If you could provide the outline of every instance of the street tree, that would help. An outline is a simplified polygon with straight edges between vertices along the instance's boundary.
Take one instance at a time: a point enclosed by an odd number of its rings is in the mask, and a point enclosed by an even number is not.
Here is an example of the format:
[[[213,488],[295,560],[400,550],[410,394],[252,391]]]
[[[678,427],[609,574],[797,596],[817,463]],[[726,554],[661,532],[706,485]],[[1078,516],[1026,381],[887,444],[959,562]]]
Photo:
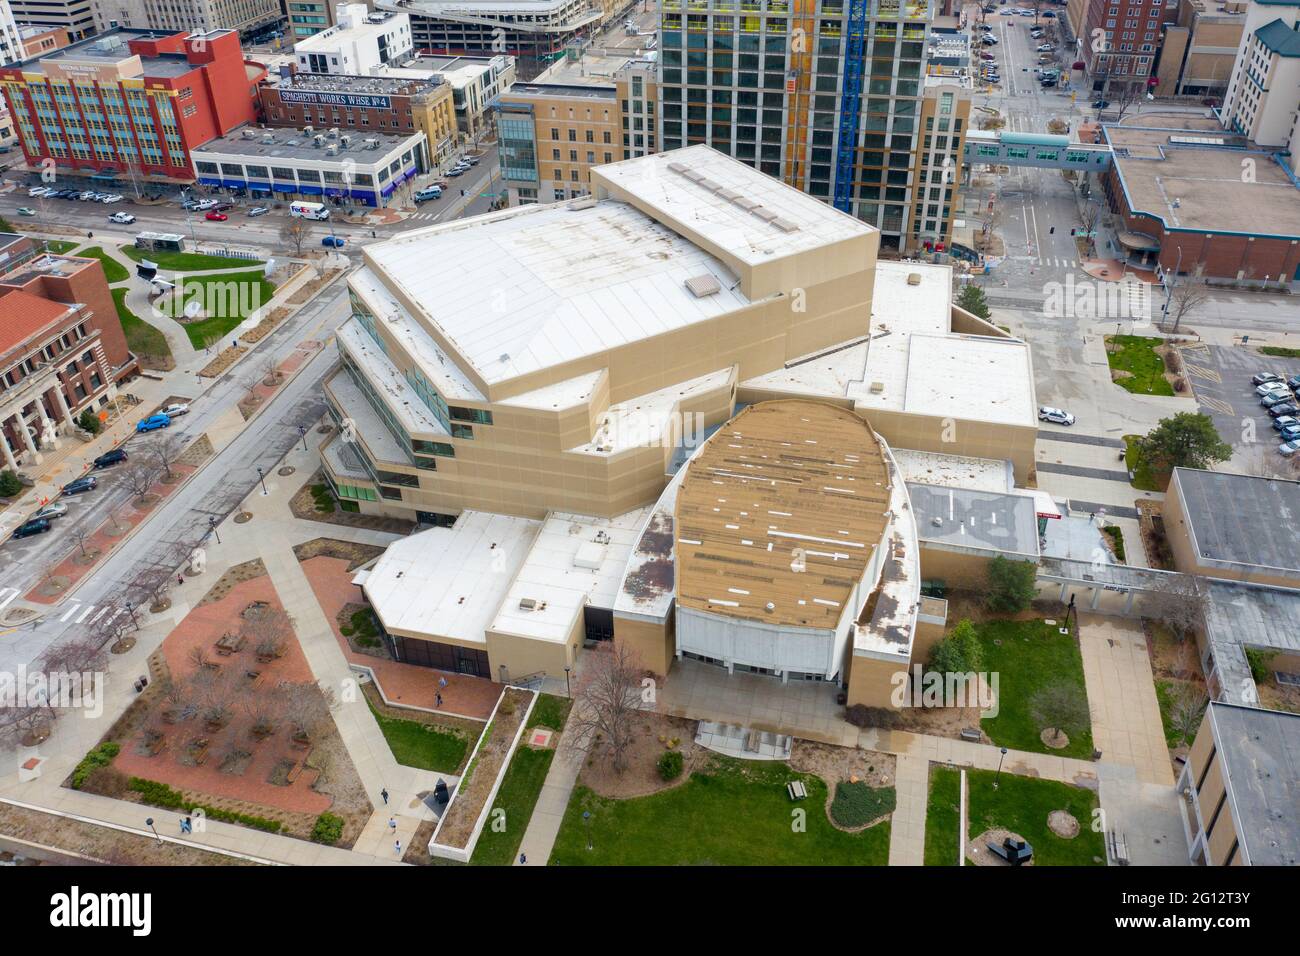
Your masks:
[[[1196,312],[1209,298],[1208,286],[1190,277],[1182,277],[1174,276],[1168,294],[1163,321],[1165,328],[1172,332],[1177,333],[1184,318]]]
[[[157,467],[150,461],[141,461],[137,460],[128,464],[127,468],[123,469],[123,481],[132,493],[139,504],[143,504],[147,496],[159,477]]]
[[[621,774],[626,770],[628,750],[633,740],[637,712],[641,709],[643,681],[646,671],[637,653],[624,642],[614,641],[586,653],[576,689],[570,724],[575,734],[575,744],[589,755],[599,746],[605,748],[615,772]]]
[[[183,452],[185,441],[179,434],[171,433],[165,430],[158,430],[147,447],[148,460],[156,472],[161,470],[164,480],[170,483],[174,477],[170,466]]]
[[[973,283],[968,282],[962,288],[957,300],[958,306],[981,319],[988,320],[992,314],[984,293],[983,289]]]
[[[1141,614],[1152,621],[1163,624],[1169,628],[1180,642],[1184,641],[1189,635],[1204,628],[1205,618],[1210,606],[1207,583],[1202,577],[1193,574],[1169,573],[1155,576],[1150,588],[1142,593],[1138,603]]]
[[[279,235],[282,242],[293,248],[295,256],[301,257],[304,244],[308,238],[311,230],[303,218],[291,217],[285,221],[280,230]]]

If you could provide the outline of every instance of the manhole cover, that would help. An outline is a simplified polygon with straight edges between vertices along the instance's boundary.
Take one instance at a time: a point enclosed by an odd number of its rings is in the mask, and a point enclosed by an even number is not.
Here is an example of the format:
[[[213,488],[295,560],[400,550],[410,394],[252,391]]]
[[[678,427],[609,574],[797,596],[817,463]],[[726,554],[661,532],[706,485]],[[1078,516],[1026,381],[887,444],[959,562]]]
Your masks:
[[[296,469],[294,466],[284,466],[277,470],[278,475],[287,477],[295,473]]]
[[[245,523],[249,521],[253,518],[253,513],[245,511],[237,515],[234,519],[235,523]]]

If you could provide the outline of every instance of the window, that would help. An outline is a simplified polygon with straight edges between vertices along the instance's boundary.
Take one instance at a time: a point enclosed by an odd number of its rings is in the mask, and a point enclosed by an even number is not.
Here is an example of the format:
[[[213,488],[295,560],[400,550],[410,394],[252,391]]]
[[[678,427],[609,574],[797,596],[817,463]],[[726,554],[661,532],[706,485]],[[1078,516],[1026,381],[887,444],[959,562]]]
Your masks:
[[[449,406],[449,416],[452,421],[461,421],[489,425],[494,424],[491,410],[454,406]]]

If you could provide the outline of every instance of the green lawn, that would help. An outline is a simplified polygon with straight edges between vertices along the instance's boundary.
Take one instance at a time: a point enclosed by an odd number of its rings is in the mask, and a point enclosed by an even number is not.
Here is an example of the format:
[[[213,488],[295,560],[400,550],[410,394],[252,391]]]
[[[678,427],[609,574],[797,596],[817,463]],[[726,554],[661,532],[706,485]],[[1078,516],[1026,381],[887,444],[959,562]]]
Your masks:
[[[983,719],[981,725],[994,744],[1020,750],[1089,759],[1094,751],[1090,727],[1084,733],[1071,735],[1068,745],[1060,750],[1049,749],[1040,739],[1042,728],[1032,715],[1032,699],[1038,690],[1056,681],[1065,681],[1085,688],[1080,649],[1073,635],[1063,635],[1042,620],[1019,621],[995,620],[978,624],[977,631],[983,649],[984,670],[999,674],[999,714],[995,717]]]
[[[46,240],[45,245],[50,253],[58,255],[66,255],[74,249],[78,247],[81,243],[61,240]]]
[[[202,348],[213,342],[218,341],[247,318],[255,310],[268,302],[274,293],[274,285],[263,278],[260,269],[226,274],[186,277],[183,284],[185,302],[195,298],[203,303],[206,318],[184,324],[187,335],[196,348]]]
[[[494,829],[491,815],[480,837],[470,861],[471,865],[510,866],[517,857],[522,839],[554,757],[554,749],[538,750],[521,744],[513,756],[494,803],[494,809],[504,810],[504,829]],[[539,697],[530,715],[527,728],[542,726],[560,733],[563,729],[572,702],[564,698],[545,694]]]
[[[1258,350],[1260,354],[1274,357],[1291,358],[1300,358],[1300,348],[1292,348],[1276,346],[1261,346]]]
[[[112,284],[125,281],[131,276],[126,268],[106,253],[102,247],[96,246],[80,250],[77,254],[78,256],[96,258],[100,260],[108,283]]]
[[[968,796],[968,832],[973,837],[993,828],[1004,828],[1021,835],[1034,848],[1035,864],[1057,866],[1099,866],[1105,864],[1104,834],[1092,830],[1093,812],[1098,806],[1097,794],[1093,791],[1060,782],[983,770],[967,770]],[[1058,809],[1070,812],[1080,824],[1080,834],[1070,839],[1058,837],[1047,826],[1049,812]],[[992,788],[996,776],[999,788]]]
[[[1107,356],[1111,369],[1130,372],[1131,376],[1117,380],[1116,384],[1135,394],[1173,396],[1175,391],[1163,376],[1164,370],[1163,362],[1154,349],[1161,344],[1160,340],[1142,336],[1126,335],[1104,337],[1108,347]],[[1110,352],[1110,346],[1119,345],[1119,351]]]
[[[1137,489],[1148,491],[1164,491],[1168,481],[1168,475],[1160,475],[1154,472],[1141,447],[1142,436],[1134,435],[1125,435],[1124,439],[1126,446],[1125,462],[1127,469],[1133,473],[1132,486]]]
[[[116,288],[111,291],[129,349],[140,358],[148,357],[158,360],[169,360],[173,357],[170,348],[163,333],[153,326],[136,316],[125,304],[124,300],[128,290],[124,288]]]
[[[928,866],[956,866],[958,861],[958,832],[960,825],[960,774],[958,770],[935,765],[930,767],[924,855],[924,864]]]
[[[233,257],[213,256],[196,253],[160,251],[153,252],[142,250],[132,245],[123,245],[119,251],[136,262],[146,259],[157,264],[161,268],[169,270],[192,271],[198,272],[208,270],[243,267],[262,266],[262,261]]]
[[[785,763],[734,760],[716,755],[708,772],[696,770],[685,783],[653,795],[622,800],[604,798],[579,785],[574,790],[550,860],[555,865],[886,865],[889,857],[890,821],[853,834],[836,829],[826,816],[827,785],[817,776],[793,772]],[[785,786],[792,779],[803,780],[809,796],[795,805],[789,800]],[[589,811],[592,850],[587,850],[587,831],[581,814]]]
[[[453,774],[461,767],[470,741],[453,733],[417,721],[383,716],[367,701],[374,716],[398,763],[419,769]]]

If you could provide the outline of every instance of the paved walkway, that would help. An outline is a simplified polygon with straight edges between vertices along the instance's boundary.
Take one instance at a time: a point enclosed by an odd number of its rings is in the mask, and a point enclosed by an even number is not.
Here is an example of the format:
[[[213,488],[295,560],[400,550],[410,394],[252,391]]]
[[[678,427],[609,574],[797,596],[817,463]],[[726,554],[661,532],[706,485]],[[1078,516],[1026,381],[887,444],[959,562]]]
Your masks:
[[[557,743],[556,753],[520,845],[520,851],[525,857],[527,866],[543,866],[547,864],[579,773],[583,764],[584,755],[573,743],[574,737],[569,728],[572,724],[572,714],[568,725]],[[521,865],[517,858],[513,865]]]
[[[1092,717],[1092,728],[1095,747],[1102,752],[1103,760],[1135,767],[1139,781],[1172,787],[1175,782],[1164,733],[1145,637],[1139,624],[1133,621],[1108,616],[1080,614],[1079,631],[1086,686]]]
[[[891,821],[890,866],[921,866],[924,861],[925,829],[928,800],[928,781],[929,761],[910,755],[896,756],[895,788],[897,803]]]

